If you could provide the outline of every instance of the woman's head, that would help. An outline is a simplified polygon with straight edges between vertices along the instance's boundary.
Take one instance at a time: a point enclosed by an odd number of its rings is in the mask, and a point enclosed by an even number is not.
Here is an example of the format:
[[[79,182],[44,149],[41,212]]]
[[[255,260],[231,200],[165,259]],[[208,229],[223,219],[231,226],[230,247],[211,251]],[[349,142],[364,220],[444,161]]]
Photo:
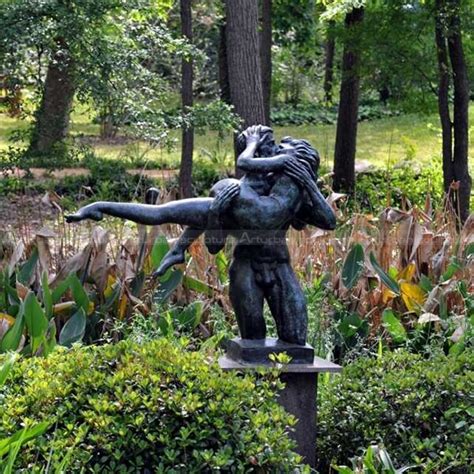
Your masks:
[[[316,180],[317,175],[320,163],[320,158],[318,153],[311,145],[308,141],[301,139],[296,139],[289,137],[284,137],[281,141],[282,148],[288,147],[293,149],[295,154],[296,158],[305,162],[308,163],[310,169],[314,179]]]
[[[260,128],[260,140],[255,156],[261,157],[265,157],[274,156],[277,152],[277,146],[275,143],[272,128],[261,125]],[[239,156],[245,149],[247,144],[246,139],[244,132],[242,132],[237,136],[236,143],[236,151]]]

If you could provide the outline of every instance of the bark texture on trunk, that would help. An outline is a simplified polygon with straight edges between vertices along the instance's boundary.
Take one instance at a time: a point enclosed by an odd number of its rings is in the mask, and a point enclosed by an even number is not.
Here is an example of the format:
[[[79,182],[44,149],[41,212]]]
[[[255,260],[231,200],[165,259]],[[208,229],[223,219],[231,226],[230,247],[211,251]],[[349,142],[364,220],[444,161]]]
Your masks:
[[[226,36],[226,29],[225,18],[223,23],[220,27],[220,38],[218,52],[218,75],[220,91],[220,96],[223,101],[229,104],[231,103],[230,91],[229,78],[227,57]]]
[[[357,38],[357,34],[353,34],[355,28],[358,28],[363,20],[364,12],[363,8],[355,8],[348,13],[345,18],[345,26],[348,31],[348,38],[345,42],[342,63],[342,73],[335,148],[333,187],[336,192],[354,193],[355,188],[355,162],[358,116],[359,88],[359,60],[360,53]]]
[[[71,58],[65,45],[59,43],[60,49],[54,55],[48,67],[41,104],[36,114],[36,119],[31,144],[30,142],[29,152],[35,154],[45,154],[51,152],[54,146],[65,139],[69,130],[70,115],[75,91],[74,76],[74,67],[72,58]]]
[[[181,198],[187,198],[192,197],[192,175],[193,159],[194,137],[194,132],[193,128],[185,126],[182,131],[182,147],[180,169],[179,179],[180,193]],[[182,78],[181,89],[182,109],[185,113],[193,104],[193,63],[191,58],[182,59]],[[192,0],[180,0],[181,30],[183,36],[191,43],[193,39],[192,18]]]
[[[261,17],[260,50],[262,78],[262,87],[265,121],[265,125],[270,125],[271,97],[272,73],[272,58],[271,54],[272,44],[272,0],[262,0]]]
[[[469,174],[468,163],[469,119],[469,81],[462,40],[460,13],[461,0],[447,0],[447,4],[450,16],[448,42],[448,48],[452,71],[454,94],[454,112],[453,110],[454,127],[453,168],[455,179],[459,183],[457,208],[461,221],[464,222],[469,215],[470,209],[470,198],[472,182]]]
[[[334,67],[335,45],[335,40],[333,32],[333,21],[328,24],[327,36],[324,47],[325,51],[325,70],[323,87],[325,94],[325,99],[327,103],[332,103],[332,91],[333,83]]]
[[[226,31],[226,47],[231,103],[235,106],[235,111],[243,120],[243,128],[256,124],[264,123],[265,119],[263,100],[258,33],[258,2],[254,0],[226,0],[226,16],[227,20]]]
[[[450,71],[449,67],[447,45],[442,14],[442,4],[444,0],[436,0],[436,5],[437,9],[435,21],[435,38],[437,51],[438,71],[438,109],[442,131],[442,158],[443,168],[444,188],[445,192],[449,191],[450,186],[454,179],[452,160],[452,129],[453,125],[451,120],[449,106],[449,87]]]

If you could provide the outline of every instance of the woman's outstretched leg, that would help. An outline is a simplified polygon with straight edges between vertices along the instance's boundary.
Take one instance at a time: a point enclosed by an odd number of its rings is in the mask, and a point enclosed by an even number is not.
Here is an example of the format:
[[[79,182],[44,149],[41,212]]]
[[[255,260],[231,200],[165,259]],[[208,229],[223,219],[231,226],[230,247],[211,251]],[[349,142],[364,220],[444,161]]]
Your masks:
[[[86,219],[101,220],[104,214],[130,220],[145,225],[158,225],[168,223],[172,223],[189,226],[198,229],[205,229],[207,225],[209,210],[214,198],[190,198],[171,202],[159,205],[138,204],[132,203],[96,202],[79,209],[76,213],[66,217],[66,222],[79,222]]]

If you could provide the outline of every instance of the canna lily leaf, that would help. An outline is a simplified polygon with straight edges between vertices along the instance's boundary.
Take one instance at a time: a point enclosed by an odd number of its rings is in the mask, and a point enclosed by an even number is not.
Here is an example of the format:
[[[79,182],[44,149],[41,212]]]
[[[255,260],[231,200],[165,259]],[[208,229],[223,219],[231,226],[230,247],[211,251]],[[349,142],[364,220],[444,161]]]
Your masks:
[[[29,292],[24,303],[24,314],[26,326],[31,339],[31,345],[32,353],[35,353],[43,340],[47,330],[48,325],[48,321],[42,308],[33,292]]]
[[[86,314],[83,308],[80,308],[66,323],[62,329],[59,338],[59,343],[64,346],[69,347],[74,343],[81,341],[85,333],[86,323]]]
[[[387,330],[392,338],[396,343],[402,343],[406,340],[407,336],[406,330],[401,322],[397,317],[391,309],[385,309],[382,315],[382,321],[384,326]]]
[[[22,303],[19,312],[15,320],[14,318],[12,323],[10,320],[10,327],[3,337],[0,342],[0,352],[16,351],[20,345],[25,325],[24,318],[24,307]],[[0,314],[0,321],[3,316],[8,316]]]
[[[376,259],[373,253],[371,251],[370,256],[370,261],[374,269],[380,278],[383,284],[387,287],[394,293],[398,296],[400,293],[400,288],[397,282],[384,271],[379,264]]]
[[[357,242],[352,248],[346,258],[342,270],[342,281],[344,285],[347,289],[351,289],[355,285],[359,278],[363,270],[364,262],[364,251],[362,245]]]
[[[401,295],[407,309],[411,312],[416,312],[424,303],[427,297],[426,293],[421,289],[421,287],[415,284],[402,281],[400,284],[401,291]]]
[[[403,270],[401,270],[397,276],[397,280],[399,281],[403,280],[408,282],[412,281],[412,280],[415,275],[416,271],[416,267],[415,263],[412,262],[407,265]]]

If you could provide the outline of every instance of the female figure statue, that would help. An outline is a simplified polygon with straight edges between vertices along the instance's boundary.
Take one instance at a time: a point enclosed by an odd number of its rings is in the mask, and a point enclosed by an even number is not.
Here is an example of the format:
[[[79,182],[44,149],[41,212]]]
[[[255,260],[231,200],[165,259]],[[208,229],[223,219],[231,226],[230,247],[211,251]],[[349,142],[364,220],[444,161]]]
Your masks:
[[[290,226],[301,229],[307,224],[330,230],[335,228],[335,215],[315,184],[320,159],[315,151],[305,140],[283,139],[280,145],[275,145],[272,130],[267,127],[256,126],[248,129],[237,139],[241,151],[236,165],[246,173],[241,180],[227,179],[216,183],[211,190],[211,197],[185,199],[160,205],[100,202],[90,204],[67,218],[68,222],[80,221],[86,218],[99,220],[106,214],[128,219],[142,224],[157,225],[165,223],[174,223],[188,226],[176,245],[165,258],[157,272],[161,274],[174,264],[183,261],[185,249],[201,234],[206,231],[206,244],[211,253],[217,253],[224,245],[227,235],[231,234],[237,240],[230,272],[230,296],[236,315],[242,339],[264,339],[266,334],[266,327],[263,316],[263,304],[266,300],[275,319],[279,338],[285,342],[304,345],[306,341],[307,315],[305,299],[291,266],[286,241],[286,234]]]

